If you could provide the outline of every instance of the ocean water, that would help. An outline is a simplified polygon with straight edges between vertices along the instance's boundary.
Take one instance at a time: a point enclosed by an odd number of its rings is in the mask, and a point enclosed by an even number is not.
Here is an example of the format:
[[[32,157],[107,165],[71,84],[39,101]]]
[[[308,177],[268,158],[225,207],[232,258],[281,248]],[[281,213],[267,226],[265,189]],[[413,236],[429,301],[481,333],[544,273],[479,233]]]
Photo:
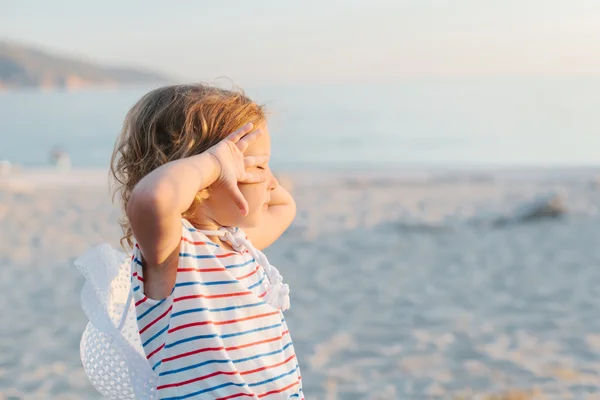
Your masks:
[[[600,163],[600,122],[597,111],[600,107],[600,78],[512,78],[501,79],[425,80],[389,84],[280,86],[247,88],[247,94],[268,106],[273,143],[272,164],[274,168],[293,170],[324,170],[377,169],[434,166],[451,167],[490,166],[564,166],[596,164]],[[27,166],[50,165],[49,153],[56,145],[68,152],[74,167],[106,167],[116,138],[127,110],[150,88],[137,88],[58,92],[23,91],[0,93],[0,159]]]

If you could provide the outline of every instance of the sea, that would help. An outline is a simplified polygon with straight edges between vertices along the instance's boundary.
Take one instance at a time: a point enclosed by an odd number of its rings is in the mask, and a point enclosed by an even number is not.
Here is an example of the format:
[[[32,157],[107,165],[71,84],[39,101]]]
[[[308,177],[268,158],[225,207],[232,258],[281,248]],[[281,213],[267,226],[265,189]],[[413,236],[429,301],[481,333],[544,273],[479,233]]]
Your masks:
[[[282,170],[373,170],[434,168],[537,167],[565,167],[600,164],[600,78],[457,78],[420,80],[379,84],[327,84],[266,86],[245,88],[247,95],[267,107],[273,144],[272,168]],[[131,87],[114,89],[91,89],[74,92],[26,90],[0,93],[0,159],[27,167],[51,166],[50,152],[56,148],[68,153],[74,168],[104,168],[108,166],[111,152],[127,111],[139,98],[154,87]]]

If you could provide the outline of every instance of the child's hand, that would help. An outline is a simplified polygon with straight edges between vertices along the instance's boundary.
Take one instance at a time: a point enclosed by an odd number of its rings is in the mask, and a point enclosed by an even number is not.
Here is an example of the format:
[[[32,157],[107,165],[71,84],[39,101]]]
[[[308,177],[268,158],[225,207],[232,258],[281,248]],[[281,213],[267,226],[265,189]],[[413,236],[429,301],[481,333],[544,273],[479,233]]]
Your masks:
[[[227,189],[230,193],[234,202],[245,216],[248,212],[248,205],[246,200],[237,186],[238,182],[249,183],[257,183],[267,180],[266,172],[261,170],[246,171],[246,168],[252,167],[268,161],[268,156],[244,156],[244,152],[250,144],[257,140],[262,134],[262,130],[251,131],[253,127],[253,123],[248,123],[228,136],[216,145],[207,150],[206,153],[213,157],[219,169],[219,176],[213,185],[221,186]]]

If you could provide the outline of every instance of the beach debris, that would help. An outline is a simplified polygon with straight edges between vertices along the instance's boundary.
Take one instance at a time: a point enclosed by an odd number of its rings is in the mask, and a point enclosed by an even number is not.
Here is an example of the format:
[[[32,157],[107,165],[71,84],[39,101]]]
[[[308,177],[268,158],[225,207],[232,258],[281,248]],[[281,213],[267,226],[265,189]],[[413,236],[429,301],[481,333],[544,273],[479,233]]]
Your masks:
[[[561,197],[556,194],[549,194],[545,195],[541,195],[529,202],[524,203],[517,207],[512,215],[497,218],[493,221],[493,225],[498,226],[502,226],[510,224],[536,222],[548,219],[555,219],[560,217],[567,213],[567,209]]]
[[[50,157],[53,163],[58,169],[63,170],[70,170],[71,166],[70,157],[66,151],[57,146],[52,149],[50,153]]]

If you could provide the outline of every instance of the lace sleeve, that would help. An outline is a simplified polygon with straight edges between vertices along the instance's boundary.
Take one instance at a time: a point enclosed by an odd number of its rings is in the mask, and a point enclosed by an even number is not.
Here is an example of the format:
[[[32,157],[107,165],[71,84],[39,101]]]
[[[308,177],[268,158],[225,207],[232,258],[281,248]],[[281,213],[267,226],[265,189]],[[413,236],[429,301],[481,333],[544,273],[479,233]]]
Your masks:
[[[111,399],[155,399],[156,376],[148,364],[141,344],[133,301],[127,301],[131,290],[131,258],[105,244],[93,248],[77,259],[74,263],[86,279],[81,294],[81,304],[89,322],[82,336],[80,346],[80,354],[83,366],[90,381],[99,392]],[[123,316],[126,316],[120,330],[119,323]]]

